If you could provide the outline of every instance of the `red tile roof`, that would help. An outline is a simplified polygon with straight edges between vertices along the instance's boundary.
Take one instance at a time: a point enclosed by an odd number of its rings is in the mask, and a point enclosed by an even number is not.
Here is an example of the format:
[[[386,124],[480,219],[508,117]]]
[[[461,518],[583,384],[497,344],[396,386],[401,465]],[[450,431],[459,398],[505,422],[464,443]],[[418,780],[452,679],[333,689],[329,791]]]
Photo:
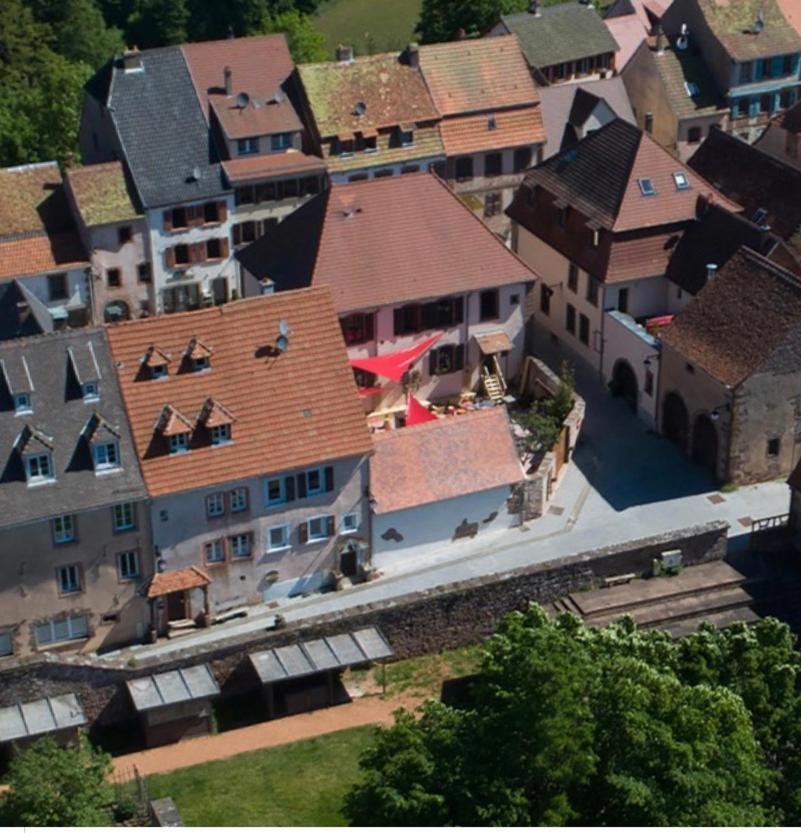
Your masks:
[[[155,598],[173,593],[205,586],[211,583],[211,579],[205,571],[195,565],[187,568],[159,573],[153,576],[148,586],[147,593],[147,598]]]
[[[524,474],[511,433],[507,412],[503,406],[446,418],[374,435],[375,453],[370,463],[370,489],[377,515],[459,497],[516,483],[524,479]]]
[[[229,138],[241,138],[272,133],[302,130],[302,123],[281,87],[295,68],[285,38],[282,33],[260,36],[184,44],[182,48],[205,118],[209,118],[209,108],[213,108]],[[224,68],[230,67],[232,74],[232,96],[225,96]],[[237,96],[244,91],[251,102],[245,107],[238,107]]]
[[[310,289],[250,299],[199,311],[119,323],[107,331],[146,484],[153,497],[371,452],[371,444],[340,327],[327,289]],[[196,425],[201,408],[209,396],[221,403],[235,416],[231,443],[213,447],[199,439],[191,441],[189,453],[169,455],[153,429],[166,402]],[[209,370],[198,372],[178,372],[179,361],[171,362],[168,379],[143,379],[139,368],[148,345],[155,343],[174,358],[182,356],[191,337],[196,337],[214,351]],[[281,354],[274,349],[282,319],[290,329],[288,349]]]
[[[282,153],[258,155],[223,161],[222,165],[229,180],[233,183],[242,183],[250,181],[255,181],[268,177],[295,174],[311,174],[325,171],[325,162],[322,158],[297,151],[287,151]]]
[[[440,123],[440,131],[446,152],[449,156],[517,147],[523,145],[539,144],[545,142],[545,134],[539,106],[494,113],[451,118],[447,119]]]
[[[497,37],[457,41],[420,47],[420,67],[437,109],[443,116],[534,104],[540,99],[515,34]]]
[[[609,259],[605,276],[605,282],[614,283],[652,276],[664,275],[671,257],[684,229],[680,227],[663,232],[625,239],[614,239],[611,245]]]
[[[467,206],[435,174],[419,173],[337,185],[305,204],[281,223],[278,229],[237,254],[246,269],[258,279],[267,277],[275,281],[279,290],[310,284],[330,286],[337,311],[341,313],[536,280],[537,275],[501,242]]]
[[[77,235],[72,233],[59,233],[48,237],[44,235],[27,236],[9,240],[0,240],[0,280],[89,266],[87,256]]]

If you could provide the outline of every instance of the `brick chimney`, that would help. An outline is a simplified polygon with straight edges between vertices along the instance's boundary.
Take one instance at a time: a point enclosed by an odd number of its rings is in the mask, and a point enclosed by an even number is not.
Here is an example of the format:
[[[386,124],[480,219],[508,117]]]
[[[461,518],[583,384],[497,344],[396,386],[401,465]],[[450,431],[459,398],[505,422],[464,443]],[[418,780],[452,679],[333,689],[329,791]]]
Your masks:
[[[123,52],[122,59],[122,64],[124,71],[129,72],[143,69],[143,65],[141,53],[135,45]]]
[[[416,69],[419,68],[419,47],[416,42],[412,42],[407,46],[406,53],[406,61],[409,66]]]
[[[232,71],[230,66],[224,66],[224,84],[225,94],[228,96],[232,95]]]

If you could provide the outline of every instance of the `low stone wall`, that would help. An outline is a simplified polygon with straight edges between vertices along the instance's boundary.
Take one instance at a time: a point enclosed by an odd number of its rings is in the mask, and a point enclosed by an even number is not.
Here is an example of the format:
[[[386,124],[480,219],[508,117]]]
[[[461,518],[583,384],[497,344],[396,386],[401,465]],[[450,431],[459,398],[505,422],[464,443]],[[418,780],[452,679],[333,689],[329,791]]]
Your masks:
[[[377,604],[369,604],[286,627],[215,642],[196,650],[182,649],[179,639],[171,656],[131,666],[122,660],[37,658],[0,673],[0,707],[71,691],[77,692],[91,725],[101,727],[134,719],[124,682],[128,679],[201,662],[209,662],[225,696],[258,687],[247,660],[249,652],[370,625],[378,625],[389,640],[399,659],[436,652],[479,641],[492,633],[500,619],[510,611],[523,609],[532,601],[547,603],[577,590],[600,586],[604,577],[626,573],[649,575],[653,559],[668,549],[681,549],[684,565],[700,564],[725,557],[728,524],[717,522],[575,555],[493,576],[440,587]]]

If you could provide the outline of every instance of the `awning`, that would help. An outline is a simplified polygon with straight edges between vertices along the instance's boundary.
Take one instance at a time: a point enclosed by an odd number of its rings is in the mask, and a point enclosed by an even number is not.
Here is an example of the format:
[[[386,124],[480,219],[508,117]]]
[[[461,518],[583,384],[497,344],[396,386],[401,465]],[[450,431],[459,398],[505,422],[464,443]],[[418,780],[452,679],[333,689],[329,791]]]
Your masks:
[[[359,129],[358,128],[357,133],[361,134],[365,138],[374,138],[378,136],[378,132],[375,128],[369,127],[363,127]]]
[[[406,426],[410,426],[417,425],[437,420],[437,417],[425,408],[415,397],[410,395],[408,400],[406,412]]]
[[[388,387],[359,387],[358,390],[358,395],[361,397],[367,397],[379,393],[385,392],[391,388]]]
[[[501,331],[474,336],[476,341],[482,354],[489,355],[510,351],[514,349],[514,345],[506,332]]]
[[[220,693],[219,685],[207,665],[203,664],[188,668],[171,671],[127,681],[126,685],[136,710],[140,712],[164,706],[212,697]]]
[[[77,697],[73,692],[0,709],[0,742],[6,742],[23,738],[36,736],[68,728],[86,725],[87,720]]]
[[[429,350],[434,343],[441,337],[443,333],[438,333],[410,348],[378,356],[350,359],[350,366],[396,381],[400,381],[406,371]]]
[[[206,572],[195,566],[183,569],[157,573],[152,579],[147,591],[147,598],[154,598],[167,595],[171,593],[207,586],[212,581]]]
[[[367,662],[391,657],[395,654],[377,627],[369,627],[360,630],[302,642],[292,645],[251,654],[249,658],[262,683],[276,683],[330,670],[336,670]]]

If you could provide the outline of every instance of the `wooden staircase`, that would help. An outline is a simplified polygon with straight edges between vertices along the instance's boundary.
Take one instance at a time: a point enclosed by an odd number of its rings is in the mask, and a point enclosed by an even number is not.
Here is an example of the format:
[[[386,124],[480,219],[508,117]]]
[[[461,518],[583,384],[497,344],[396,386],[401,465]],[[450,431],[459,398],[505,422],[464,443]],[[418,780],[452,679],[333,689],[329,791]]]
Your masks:
[[[486,366],[482,367],[482,382],[484,391],[487,397],[496,402],[502,402],[506,393],[507,386],[503,374],[496,356],[493,357],[494,372],[491,372]]]

